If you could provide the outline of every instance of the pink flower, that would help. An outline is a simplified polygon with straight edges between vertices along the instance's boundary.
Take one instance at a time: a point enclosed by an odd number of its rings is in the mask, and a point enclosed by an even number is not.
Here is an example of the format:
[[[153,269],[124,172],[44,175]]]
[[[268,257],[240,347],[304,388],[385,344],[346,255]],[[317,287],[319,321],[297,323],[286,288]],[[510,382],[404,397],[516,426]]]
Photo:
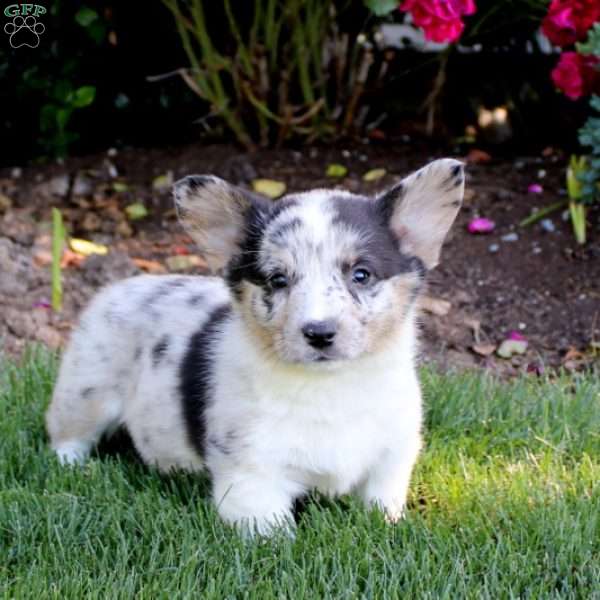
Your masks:
[[[538,194],[543,192],[543,188],[540,184],[534,183],[533,183],[529,185],[527,189],[528,193]]]
[[[588,30],[596,21],[600,20],[600,2],[596,0],[552,0],[548,13],[542,23],[542,31],[551,42],[562,47],[572,44],[579,40],[584,39]]]
[[[476,7],[474,0],[405,0],[400,6],[400,10],[410,12],[415,25],[422,28],[426,39],[436,42],[454,42],[459,38],[464,28],[462,16],[475,13]]]
[[[557,87],[564,92],[566,96],[574,100],[586,95],[589,95],[600,87],[600,74],[596,68],[600,59],[591,55],[582,55],[575,52],[564,52],[561,55],[558,63],[551,73],[552,80]]]
[[[468,231],[473,234],[480,233],[488,233],[494,230],[496,224],[492,220],[485,218],[475,218],[470,221],[468,225]]]
[[[508,341],[509,340],[516,341],[526,341],[526,338],[520,332],[513,330],[512,332],[511,330],[507,336]]]

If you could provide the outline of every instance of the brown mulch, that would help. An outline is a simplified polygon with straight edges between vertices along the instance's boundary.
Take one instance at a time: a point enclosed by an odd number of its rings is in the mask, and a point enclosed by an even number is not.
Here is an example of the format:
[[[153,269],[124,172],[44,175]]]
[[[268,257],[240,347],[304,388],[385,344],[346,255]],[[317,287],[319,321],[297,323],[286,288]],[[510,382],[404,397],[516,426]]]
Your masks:
[[[8,354],[19,354],[28,341],[38,341],[55,348],[62,346],[81,308],[101,285],[140,272],[203,272],[203,263],[176,221],[169,193],[168,181],[192,173],[214,173],[244,187],[259,176],[286,182],[288,191],[334,186],[373,194],[434,157],[403,147],[363,146],[266,151],[250,155],[226,145],[196,146],[165,150],[130,150],[67,160],[62,166],[57,164],[0,170],[0,342]],[[465,205],[445,247],[440,265],[430,276],[427,305],[422,317],[423,358],[447,368],[480,366],[498,373],[535,372],[562,365],[571,370],[591,365],[600,358],[600,212],[589,211],[589,243],[581,249],[574,241],[569,223],[558,210],[545,221],[522,229],[518,223],[536,209],[564,199],[563,168],[566,158],[551,149],[542,156],[468,164]],[[50,295],[50,215],[53,205],[61,209],[71,235],[107,245],[110,253],[82,258],[72,254],[65,256],[63,310],[58,315],[46,306]],[[513,331],[517,331],[528,340],[527,353],[503,360],[494,350]],[[485,216],[497,222],[494,232],[484,235],[468,234],[466,225],[473,216]],[[137,221],[128,220],[124,207],[136,202],[144,203],[150,215]],[[324,170],[331,163],[345,164],[349,174],[339,181],[327,177]],[[381,167],[387,170],[385,177],[369,184],[361,180],[364,172]],[[530,183],[540,183],[545,190],[538,195],[527,192]]]

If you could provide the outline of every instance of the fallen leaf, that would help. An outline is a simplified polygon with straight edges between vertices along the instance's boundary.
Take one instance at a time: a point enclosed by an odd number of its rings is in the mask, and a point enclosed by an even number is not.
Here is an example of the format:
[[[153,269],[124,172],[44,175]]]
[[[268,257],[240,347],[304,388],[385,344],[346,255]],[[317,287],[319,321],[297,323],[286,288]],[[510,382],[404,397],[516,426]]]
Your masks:
[[[368,133],[368,137],[372,139],[379,140],[385,140],[387,136],[383,130],[376,128],[372,128]]]
[[[505,339],[500,345],[497,350],[497,355],[503,358],[508,359],[517,354],[521,355],[525,353],[528,345],[527,341],[523,340],[519,340]]]
[[[328,166],[326,170],[326,176],[334,178],[339,178],[343,177],[347,174],[348,170],[344,165],[333,163]]]
[[[382,168],[378,168],[367,171],[363,176],[363,181],[367,182],[371,182],[376,181],[384,177],[387,173],[386,169]]]
[[[160,274],[167,273],[167,269],[160,263],[156,261],[139,258],[132,258],[132,261],[137,267],[146,272],[156,274]]]
[[[144,204],[140,202],[135,202],[125,207],[125,212],[130,220],[139,220],[146,217],[148,215],[148,211]]]
[[[173,184],[173,171],[169,171],[162,175],[157,176],[152,182],[152,186],[153,190],[161,192],[169,190]]]
[[[128,191],[129,189],[129,185],[123,182],[115,181],[112,184],[112,186],[113,190],[118,193],[122,193]]]
[[[108,253],[108,249],[105,245],[97,244],[87,240],[76,238],[69,238],[69,245],[72,250],[77,253],[84,256],[88,256],[92,254],[106,255]]]
[[[422,309],[430,313],[434,314],[438,316],[444,316],[448,314],[452,306],[451,302],[443,299],[429,296],[423,296],[420,301],[420,305]]]
[[[482,150],[473,148],[469,151],[466,157],[466,161],[473,164],[479,164],[491,162],[492,158],[490,154]]]
[[[470,347],[475,353],[482,356],[486,356],[486,357],[491,355],[496,351],[497,347],[495,344],[475,344]]]
[[[174,246],[173,249],[174,254],[179,255],[189,255],[190,251],[188,247],[187,246],[177,245],[179,246]]]
[[[252,187],[254,191],[272,199],[276,199],[286,192],[286,184],[279,181],[268,179],[256,179],[252,181]]]
[[[564,362],[571,361],[576,361],[581,360],[586,357],[585,356],[582,352],[573,347],[570,347],[567,351],[563,359]]]
[[[169,271],[174,272],[184,271],[193,268],[206,268],[207,266],[206,262],[200,257],[196,255],[174,255],[166,258],[165,262]]]
[[[479,217],[471,220],[468,224],[467,228],[470,233],[474,234],[478,234],[489,233],[495,229],[495,222],[491,220],[486,218]]]
[[[60,264],[61,269],[72,267],[79,267],[86,260],[86,255],[81,254],[68,249],[64,249],[61,259]]]

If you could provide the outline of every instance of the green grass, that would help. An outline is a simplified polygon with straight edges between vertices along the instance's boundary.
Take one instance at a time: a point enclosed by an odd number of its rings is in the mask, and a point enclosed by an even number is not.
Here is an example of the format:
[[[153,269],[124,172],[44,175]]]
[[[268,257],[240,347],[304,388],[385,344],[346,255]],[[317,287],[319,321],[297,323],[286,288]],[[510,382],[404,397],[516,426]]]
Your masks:
[[[18,367],[6,360],[0,367],[0,597],[23,598],[283,598],[600,598],[600,382],[596,376],[561,378],[550,383],[523,379],[503,384],[478,375],[442,376],[426,370],[423,376],[428,408],[426,446],[414,477],[408,518],[396,526],[387,525],[378,513],[366,512],[352,499],[310,501],[302,514],[295,540],[284,538],[246,542],[221,523],[207,500],[208,482],[184,474],[162,477],[127,456],[104,455],[93,459],[82,469],[61,469],[47,448],[42,415],[48,401],[56,366],[52,356],[35,352]]]

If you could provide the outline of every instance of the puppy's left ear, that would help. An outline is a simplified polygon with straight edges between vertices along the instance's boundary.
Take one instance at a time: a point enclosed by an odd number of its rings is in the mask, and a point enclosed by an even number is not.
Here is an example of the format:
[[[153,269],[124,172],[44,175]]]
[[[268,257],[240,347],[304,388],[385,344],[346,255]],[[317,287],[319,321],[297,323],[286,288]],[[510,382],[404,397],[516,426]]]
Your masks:
[[[462,203],[464,192],[464,165],[459,161],[451,159],[440,159],[431,163],[407,177],[398,184],[377,198],[378,209],[398,240],[403,253],[417,256],[428,270],[438,265],[441,248],[447,233],[455,219]]]

